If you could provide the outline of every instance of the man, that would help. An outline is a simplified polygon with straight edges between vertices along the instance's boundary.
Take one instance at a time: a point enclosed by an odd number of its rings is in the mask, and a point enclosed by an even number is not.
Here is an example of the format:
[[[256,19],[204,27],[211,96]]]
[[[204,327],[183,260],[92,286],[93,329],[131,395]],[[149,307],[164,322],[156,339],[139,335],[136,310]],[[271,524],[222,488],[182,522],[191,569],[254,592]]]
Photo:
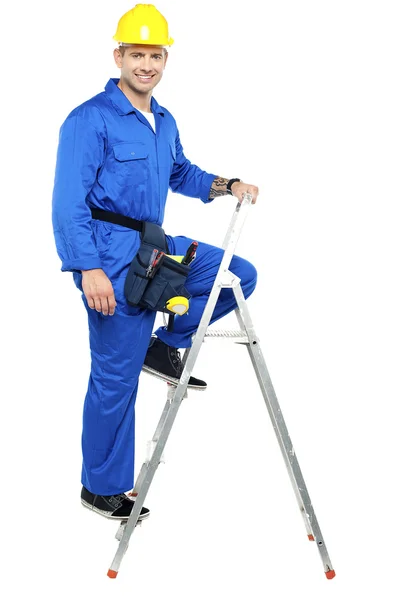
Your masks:
[[[135,502],[125,492],[134,486],[134,410],[141,368],[175,384],[183,371],[178,348],[190,347],[218,270],[223,253],[221,249],[200,242],[185,286],[191,295],[189,313],[176,318],[172,332],[162,326],[151,336],[156,312],[129,305],[124,295],[124,284],[129,266],[140,245],[140,231],[91,216],[95,209],[162,225],[168,190],[208,202],[216,197],[231,194],[240,199],[248,192],[256,202],[258,188],[235,179],[231,180],[204,171],[189,162],[184,155],[175,120],[152,96],[153,89],[161,80],[168,56],[166,47],[172,44],[166,21],[153,5],[138,4],[121,18],[114,38],[119,44],[113,55],[121,77],[109,80],[103,92],[74,109],[63,123],[60,133],[53,197],[53,225],[57,250],[62,263],[61,270],[71,272],[87,309],[91,352],[91,370],[83,413],[82,451],[83,457],[81,503],[85,506],[109,518],[127,518]],[[256,286],[256,270],[248,261],[234,256],[229,269],[241,278],[241,286],[247,298]],[[223,288],[212,317],[212,323],[237,307],[231,290]],[[170,255],[184,255],[192,240],[182,236],[166,236]],[[190,377],[188,388],[206,389],[205,381]],[[143,507],[140,518],[148,516],[150,511]]]

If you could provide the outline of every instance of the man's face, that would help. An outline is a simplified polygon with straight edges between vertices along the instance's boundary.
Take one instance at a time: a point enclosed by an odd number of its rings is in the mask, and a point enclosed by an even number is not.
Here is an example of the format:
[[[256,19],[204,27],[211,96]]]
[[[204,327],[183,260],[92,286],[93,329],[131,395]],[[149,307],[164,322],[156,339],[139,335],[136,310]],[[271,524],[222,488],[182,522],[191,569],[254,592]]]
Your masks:
[[[117,65],[121,70],[121,75],[120,79],[133,91],[141,94],[150,92],[161,80],[166,63],[168,54],[165,49],[160,46],[138,45],[133,45],[125,48],[123,55],[117,48],[114,52],[114,58]]]

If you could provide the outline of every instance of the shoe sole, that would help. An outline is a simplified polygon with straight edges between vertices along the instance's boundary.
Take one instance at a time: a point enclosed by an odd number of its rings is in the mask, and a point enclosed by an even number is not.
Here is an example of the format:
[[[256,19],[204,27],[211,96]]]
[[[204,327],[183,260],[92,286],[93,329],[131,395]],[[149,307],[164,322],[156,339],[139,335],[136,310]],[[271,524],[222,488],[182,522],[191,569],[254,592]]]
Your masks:
[[[155,370],[146,366],[143,366],[142,369],[145,372],[157,378],[177,386],[179,382],[179,380],[175,378],[166,376],[162,373]],[[208,388],[203,386],[188,385],[186,389],[190,389],[200,391],[204,391]]]
[[[81,499],[81,502],[84,507],[93,512],[95,512],[106,518],[114,520],[127,521],[129,517],[130,516],[112,516],[108,511],[104,511],[92,505],[85,501],[86,500]],[[147,512],[149,513],[143,515],[139,515],[138,520],[139,521],[140,521],[144,520],[150,516],[150,512]]]

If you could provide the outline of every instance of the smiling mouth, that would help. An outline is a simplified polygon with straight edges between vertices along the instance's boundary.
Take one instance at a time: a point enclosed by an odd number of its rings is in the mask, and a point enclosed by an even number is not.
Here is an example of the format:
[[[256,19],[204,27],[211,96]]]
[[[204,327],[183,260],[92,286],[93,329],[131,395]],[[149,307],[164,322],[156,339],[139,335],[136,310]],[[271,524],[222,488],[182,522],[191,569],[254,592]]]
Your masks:
[[[149,76],[145,75],[147,76],[135,74],[138,79],[143,82],[148,82],[152,79],[153,75]]]

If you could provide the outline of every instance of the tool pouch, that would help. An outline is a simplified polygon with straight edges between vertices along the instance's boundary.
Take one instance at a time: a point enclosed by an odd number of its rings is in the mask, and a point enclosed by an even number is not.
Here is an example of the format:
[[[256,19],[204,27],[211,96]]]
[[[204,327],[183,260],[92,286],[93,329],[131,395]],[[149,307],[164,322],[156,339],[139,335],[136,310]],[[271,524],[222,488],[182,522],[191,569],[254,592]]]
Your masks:
[[[168,249],[164,231],[159,225],[144,221],[141,233],[141,245],[130,265],[124,285],[124,294],[129,305],[175,315],[165,307],[168,300],[175,296],[191,297],[184,286],[191,267],[182,264],[164,255],[151,274],[148,273],[148,269],[154,249],[167,253]]]

